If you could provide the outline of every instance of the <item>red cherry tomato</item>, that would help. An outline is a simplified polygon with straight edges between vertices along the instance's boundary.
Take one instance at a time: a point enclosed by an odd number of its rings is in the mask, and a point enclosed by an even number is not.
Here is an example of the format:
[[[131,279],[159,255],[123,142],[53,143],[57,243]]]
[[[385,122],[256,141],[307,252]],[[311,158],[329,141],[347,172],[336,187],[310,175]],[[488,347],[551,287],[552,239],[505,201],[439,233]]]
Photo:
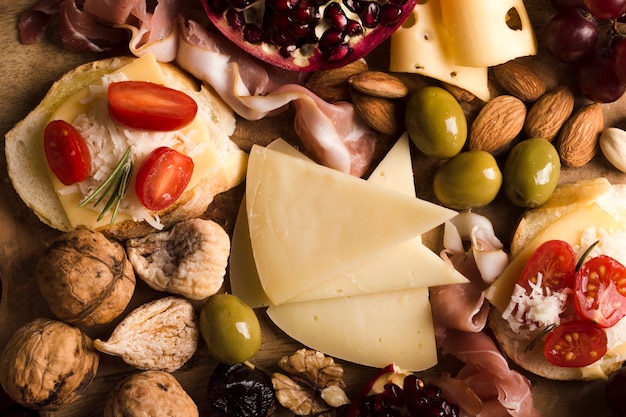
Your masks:
[[[616,260],[608,256],[600,255],[585,262],[576,274],[574,289],[574,298],[576,310],[580,316],[596,323],[601,327],[611,327],[626,315],[626,268]]]
[[[85,140],[77,129],[69,123],[63,120],[54,120],[47,125],[44,129],[44,151],[49,167],[55,175],[63,184],[68,185],[83,181],[88,178],[91,172],[91,157],[89,149]]]
[[[526,263],[518,280],[518,284],[530,291],[530,283],[534,283],[538,282],[538,277],[541,273],[543,288],[548,288],[553,292],[572,287],[575,273],[576,263],[575,255],[573,249],[567,242],[559,240],[551,240],[545,242],[538,247]]]
[[[193,160],[188,156],[168,147],[159,147],[150,153],[137,172],[136,183],[136,192],[139,199],[146,208],[157,211],[165,209],[179,198],[187,186],[191,178],[194,166]]]
[[[121,124],[132,128],[151,131],[171,131],[184,127],[193,120],[197,112],[198,106],[194,99],[182,91],[169,88],[159,84],[142,81],[124,81],[110,84],[108,90],[108,100],[109,112],[113,120]]]
[[[586,321],[571,321],[560,325],[548,335],[544,344],[544,355],[551,364],[562,367],[581,367],[589,365],[602,358],[607,351],[607,338],[604,330],[590,322]]]

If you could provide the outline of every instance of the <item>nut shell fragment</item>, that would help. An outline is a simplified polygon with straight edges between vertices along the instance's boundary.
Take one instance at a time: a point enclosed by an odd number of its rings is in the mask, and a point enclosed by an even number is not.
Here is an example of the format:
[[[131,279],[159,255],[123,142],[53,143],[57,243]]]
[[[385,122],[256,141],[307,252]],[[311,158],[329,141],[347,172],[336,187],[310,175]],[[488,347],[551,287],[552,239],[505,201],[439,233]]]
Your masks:
[[[28,408],[49,411],[55,411],[79,398],[87,389],[95,377],[99,363],[99,356],[93,345],[92,340],[76,327],[60,321],[44,318],[39,318],[23,326],[16,331],[7,344],[0,358],[0,383],[12,400]]]
[[[216,293],[221,287],[223,283],[230,251],[230,238],[224,229],[216,222],[200,219],[192,219],[177,224],[167,231],[153,233],[144,237],[127,240],[126,248],[128,256],[138,276],[155,290],[181,295],[190,299],[198,300],[206,298]]]
[[[94,340],[94,346],[101,352],[120,357],[124,362],[143,370],[157,370],[169,372],[174,372],[190,359],[197,349],[199,333],[196,316],[192,304],[186,300],[173,296],[160,299],[144,304],[133,311],[118,324],[107,341],[103,341],[99,339]]]
[[[163,417],[176,416],[195,417],[199,416],[198,408],[192,399],[172,374],[160,371],[144,371],[130,376],[119,383],[110,394],[105,405],[104,417]]]
[[[134,292],[136,281],[133,269],[121,244],[107,238],[104,234],[83,229],[78,229],[62,235],[47,249],[37,266],[36,275],[40,290],[53,313],[56,317],[69,323],[88,326],[110,322],[122,313],[130,301]]]

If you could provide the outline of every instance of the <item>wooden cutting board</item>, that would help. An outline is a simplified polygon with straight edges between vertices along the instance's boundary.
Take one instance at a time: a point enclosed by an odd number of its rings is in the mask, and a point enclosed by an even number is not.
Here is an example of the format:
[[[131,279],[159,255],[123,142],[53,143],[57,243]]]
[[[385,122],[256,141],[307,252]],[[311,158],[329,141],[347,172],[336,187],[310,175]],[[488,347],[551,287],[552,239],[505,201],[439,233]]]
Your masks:
[[[4,347],[15,330],[36,317],[53,317],[33,280],[34,268],[38,258],[58,232],[43,225],[21,201],[13,189],[7,175],[5,157],[0,158],[0,319],[0,349]],[[53,26],[40,43],[30,46],[21,45],[17,38],[17,24],[19,16],[32,3],[28,0],[14,0],[0,3],[0,134],[4,134],[38,104],[52,83],[67,71],[80,64],[103,57],[95,54],[77,54],[64,49],[59,42],[57,29]],[[527,375],[532,382],[535,401],[546,416],[558,417],[595,416],[610,416],[603,399],[604,382],[555,382],[531,375]],[[50,415],[61,417],[85,417],[101,415],[107,394],[118,381],[134,370],[119,360],[102,354],[101,365],[96,379],[84,397],[61,411]],[[242,148],[248,150],[253,143],[266,144],[278,136],[294,142],[298,139],[293,131],[292,113],[254,123],[241,121],[234,138]],[[198,404],[202,414],[206,412],[206,384],[215,364],[203,345],[192,360],[175,375]],[[263,311],[258,311],[263,327],[263,345],[253,363],[272,372],[279,358],[302,347],[286,336],[268,321]],[[500,198],[480,212],[491,218],[501,241],[508,242],[521,212],[519,208],[512,207],[504,198]],[[236,210],[242,195],[241,186],[217,199],[205,216],[217,219],[228,231],[232,231]],[[563,170],[562,182],[595,176],[607,176],[614,182],[624,182],[626,178],[610,167],[602,157],[598,157],[588,166],[581,170]],[[419,195],[423,198],[434,200],[430,184],[436,164],[416,155],[416,183]],[[376,370],[339,361],[344,365],[349,394],[353,394]],[[547,0],[526,0],[538,34],[551,15]],[[550,87],[564,81],[558,66],[548,61],[534,60]],[[455,372],[461,365],[454,359],[443,355],[438,366],[421,374],[426,380],[442,372]],[[624,105],[621,101],[605,107],[608,124],[616,126],[623,125]],[[129,309],[155,297],[156,293],[140,283]],[[114,324],[85,329],[91,337],[107,337]],[[383,45],[376,53],[378,66],[386,64],[388,45]],[[292,415],[282,408],[277,413],[278,417]],[[438,234],[430,237],[433,245],[437,244]]]

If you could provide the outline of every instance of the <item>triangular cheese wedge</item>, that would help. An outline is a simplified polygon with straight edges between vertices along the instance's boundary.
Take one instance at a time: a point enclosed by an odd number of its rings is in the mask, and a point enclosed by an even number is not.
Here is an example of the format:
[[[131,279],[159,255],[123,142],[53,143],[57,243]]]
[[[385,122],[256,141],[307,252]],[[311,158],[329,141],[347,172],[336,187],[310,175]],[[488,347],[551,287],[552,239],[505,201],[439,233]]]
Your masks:
[[[251,242],[257,269],[263,289],[274,304],[285,302],[374,257],[393,246],[417,236],[441,224],[454,216],[455,212],[432,203],[399,193],[344,173],[266,148],[256,145],[251,150],[248,166],[246,202]]]

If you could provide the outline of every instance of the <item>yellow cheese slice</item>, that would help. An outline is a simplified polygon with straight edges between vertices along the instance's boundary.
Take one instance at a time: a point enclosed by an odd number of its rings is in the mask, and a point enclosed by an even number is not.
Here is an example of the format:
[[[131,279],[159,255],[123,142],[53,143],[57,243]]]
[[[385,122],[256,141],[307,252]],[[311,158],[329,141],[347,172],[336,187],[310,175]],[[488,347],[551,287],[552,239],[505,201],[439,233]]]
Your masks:
[[[514,287],[525,264],[535,250],[544,242],[554,239],[559,239],[567,242],[574,246],[579,245],[582,233],[586,229],[592,227],[614,230],[619,229],[618,225],[611,215],[595,203],[572,212],[553,223],[537,236],[513,258],[500,277],[486,289],[485,294],[492,304],[500,311],[504,311],[509,303]]]
[[[396,245],[428,231],[454,216],[456,212],[417,198],[411,197],[338,171],[259,146],[253,146],[250,155],[247,176],[246,202],[251,240],[256,266],[264,291],[275,305],[283,303],[376,256]]]
[[[180,130],[181,134],[190,138],[197,144],[202,144],[197,153],[193,155],[194,169],[188,188],[194,188],[200,180],[207,177],[216,165],[217,157],[212,144],[211,135],[224,135],[224,132],[217,132],[208,125],[202,118],[200,111],[197,116],[191,123]],[[57,193],[72,226],[87,225],[91,227],[98,227],[107,225],[110,221],[108,215],[97,222],[97,218],[100,212],[92,209],[87,206],[79,209],[78,206],[84,196],[79,192],[67,193],[63,191]],[[137,59],[117,71],[124,74],[129,80],[144,81],[149,81],[160,84],[169,85],[168,81],[161,68],[153,55],[149,54]],[[92,111],[93,104],[86,100],[90,94],[89,88],[85,88],[71,97],[58,108],[51,119],[62,119],[72,123],[80,114]],[[56,191],[67,189],[54,175],[50,173]],[[132,215],[123,211],[116,217],[120,220],[133,220]],[[130,183],[129,190],[134,190],[134,183]],[[155,149],[159,142],[155,142]]]
[[[488,70],[486,66],[478,67],[462,66],[457,63],[451,49],[452,35],[448,28],[444,26],[441,13],[440,0],[431,0],[424,2],[418,2],[411,15],[391,37],[390,56],[390,71],[415,73],[440,80],[467,90],[483,101],[487,101],[491,98],[488,86]],[[466,0],[462,0],[466,4],[471,3]]]
[[[320,299],[387,291],[467,282],[467,279],[428,248],[422,244],[421,237],[417,236],[385,251],[381,254],[352,269],[348,270],[313,288],[289,300],[289,302]],[[232,241],[230,277],[231,291],[253,308],[267,306],[272,304],[263,291],[254,263],[249,234],[248,224],[243,207],[239,213],[235,227]],[[369,177],[368,181],[408,195],[415,196],[415,190],[408,138],[405,133],[396,143]],[[290,145],[280,139],[270,143],[269,148],[305,158]]]
[[[381,368],[393,362],[404,369],[416,371],[427,369],[437,364],[437,353],[427,287],[414,289],[295,303],[291,303],[268,307],[267,313],[271,320],[291,337],[307,346],[332,356],[359,364]]]
[[[449,29],[451,36],[450,46],[453,52],[454,61],[457,65],[473,67],[487,67],[500,64],[521,56],[535,55],[537,51],[537,44],[532,25],[522,0],[440,0],[443,24]],[[426,4],[434,1],[430,0]]]

